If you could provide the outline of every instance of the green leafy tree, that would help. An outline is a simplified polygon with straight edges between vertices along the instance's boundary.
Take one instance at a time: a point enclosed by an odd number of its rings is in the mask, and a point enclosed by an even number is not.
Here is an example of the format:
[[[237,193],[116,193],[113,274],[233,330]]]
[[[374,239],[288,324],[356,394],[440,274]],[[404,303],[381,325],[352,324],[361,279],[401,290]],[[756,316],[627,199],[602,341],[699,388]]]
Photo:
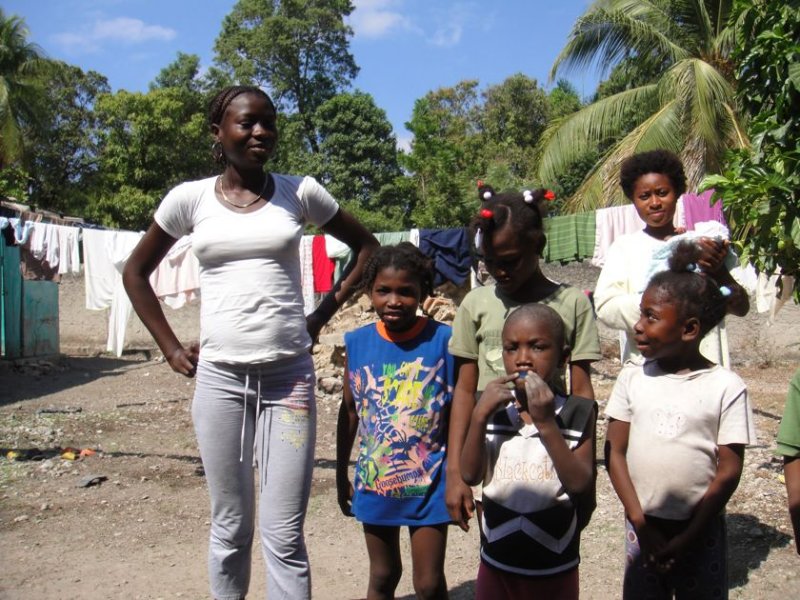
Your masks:
[[[215,43],[218,63],[231,71],[236,80],[260,85],[269,89],[279,110],[299,113],[305,138],[311,152],[317,152],[317,135],[313,125],[313,115],[323,103],[348,87],[357,74],[358,69],[348,47],[348,40],[353,31],[343,20],[354,10],[350,0],[239,0],[222,24],[222,30]]]
[[[37,98],[44,93],[43,82],[45,63],[41,49],[35,44],[28,42],[28,30],[21,18],[14,15],[8,17],[0,7],[0,169],[21,157],[23,146],[21,132],[26,124],[35,123],[38,117],[33,108],[38,105]]]
[[[779,269],[786,274],[795,276],[794,299],[800,301],[800,148],[800,3],[796,0],[779,4],[758,0],[737,2],[737,16],[742,28],[741,47],[736,51],[738,92],[742,104],[751,118],[747,127],[753,146],[729,152],[722,174],[705,178],[703,186],[716,188],[715,196],[723,199],[742,261],[751,261],[760,272],[772,273]]]
[[[566,80],[560,79],[547,96],[547,101],[548,109],[547,114],[548,122],[568,116],[582,108],[582,102],[574,86]]]
[[[18,164],[13,164],[0,169],[0,196],[24,203],[28,203],[29,199],[29,190],[31,178],[30,173]]]
[[[109,93],[110,89],[105,77],[94,71],[84,72],[79,68],[62,62],[53,61],[49,63],[48,91],[47,96],[38,97],[40,118],[34,125],[26,128],[27,164],[31,174],[31,201],[39,207],[66,213],[81,214],[88,201],[88,196],[97,179],[98,167],[98,121],[94,111],[94,105],[99,95]]]
[[[430,92],[415,102],[411,120],[405,125],[414,136],[409,153],[403,157],[403,166],[411,173],[416,191],[417,203],[412,212],[412,222],[419,227],[455,227],[467,223],[478,204],[475,181],[487,171],[483,161],[479,128],[478,81],[462,81],[455,86]]]
[[[208,176],[214,169],[210,156],[210,142],[205,113],[193,111],[192,98],[179,88],[153,89],[146,94],[123,91],[101,96],[95,104],[101,128],[99,161],[102,180],[92,206],[93,214],[106,225],[133,229],[144,228],[150,221],[154,207],[169,188],[182,181]]]
[[[317,164],[312,171],[334,196],[342,201],[343,205],[375,230],[392,230],[407,226],[409,206],[397,187],[397,181],[402,175],[397,159],[396,139],[384,111],[377,107],[372,96],[361,92],[339,94],[319,107],[314,116],[315,126],[319,136],[319,153],[315,156]]]
[[[223,88],[232,84],[233,82],[229,74],[217,67],[211,67],[205,73],[201,74],[200,59],[197,55],[178,52],[175,60],[161,70],[149,87],[150,91],[160,89],[173,89],[180,90],[184,96],[184,102],[188,112],[206,112],[209,104],[215,95]]]
[[[579,154],[554,174],[551,180],[541,181],[541,185],[552,189],[556,194],[556,200],[550,204],[550,214],[557,214],[561,212],[565,199],[573,195],[597,161],[600,155],[598,149],[587,149]],[[583,104],[574,87],[567,80],[559,80],[555,86],[548,95],[548,126],[570,116],[582,108]]]
[[[730,19],[733,0],[596,0],[576,22],[564,47],[554,64],[551,77],[573,69],[584,69],[596,64],[605,71],[627,59],[640,75],[655,74],[641,84],[600,99],[568,117],[557,121],[543,139],[540,172],[543,180],[548,180],[586,151],[597,150],[604,141],[617,139],[601,157],[567,204],[569,210],[585,210],[626,201],[617,185],[620,161],[633,153],[656,148],[668,148],[680,154],[685,164],[690,189],[695,188],[705,174],[719,170],[724,152],[730,148],[743,147],[747,142],[734,92],[732,53],[735,28]],[[638,114],[643,116],[629,130],[629,118]]]
[[[417,193],[417,204],[412,213],[414,223],[426,227],[462,226],[470,220],[479,204],[476,191],[476,181],[482,178],[499,190],[528,188],[543,185],[560,190],[557,184],[564,172],[574,178],[571,171],[585,164],[570,163],[555,179],[543,182],[537,178],[537,144],[550,121],[569,114],[580,108],[581,102],[573,88],[567,82],[559,82],[549,94],[540,88],[537,81],[523,74],[515,74],[498,84],[479,91],[477,81],[463,81],[454,87],[435,90],[416,102],[411,121],[406,125],[414,135],[410,153],[403,157],[403,166],[409,171]]]
[[[536,146],[548,122],[549,105],[548,96],[538,85],[537,81],[522,74],[515,74],[497,85],[488,87],[482,94],[483,103],[477,110],[482,141],[481,146],[486,180],[498,189],[520,188],[532,184],[535,177]]]

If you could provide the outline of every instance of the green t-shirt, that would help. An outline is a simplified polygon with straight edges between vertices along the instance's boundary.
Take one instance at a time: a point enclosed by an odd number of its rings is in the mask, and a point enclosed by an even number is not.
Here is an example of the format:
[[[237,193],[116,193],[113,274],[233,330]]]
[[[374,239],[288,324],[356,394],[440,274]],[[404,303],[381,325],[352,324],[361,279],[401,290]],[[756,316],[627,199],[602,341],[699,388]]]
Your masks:
[[[476,360],[479,370],[478,391],[482,391],[490,381],[505,374],[502,356],[502,329],[505,321],[512,311],[522,305],[505,296],[493,285],[470,290],[459,307],[453,323],[453,331],[449,346],[450,353],[458,357]],[[595,361],[601,358],[598,330],[590,300],[578,289],[561,284],[555,292],[539,302],[557,310],[565,325],[566,342],[571,348],[570,362],[581,361]]]
[[[790,383],[789,390],[777,437],[777,454],[790,457],[800,457],[800,368],[795,373]]]

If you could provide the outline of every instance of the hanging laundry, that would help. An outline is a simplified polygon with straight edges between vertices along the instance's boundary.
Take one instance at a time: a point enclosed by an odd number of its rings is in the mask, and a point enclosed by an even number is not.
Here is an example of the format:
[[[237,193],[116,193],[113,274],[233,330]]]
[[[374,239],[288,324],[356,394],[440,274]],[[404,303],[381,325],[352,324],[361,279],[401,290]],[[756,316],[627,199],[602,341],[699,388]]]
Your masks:
[[[328,255],[326,249],[325,235],[317,235],[313,237],[312,248],[312,254],[314,285],[314,291],[317,293],[327,293],[333,288],[333,278],[335,270],[335,263]]]
[[[177,241],[164,258],[151,276],[150,281],[156,295],[166,305],[173,309],[178,309],[198,299],[200,294],[199,262],[192,250],[192,243],[191,236],[184,236]]]
[[[344,269],[352,258],[352,252],[349,246],[331,235],[326,234],[324,237],[327,256],[335,262],[334,281],[338,281]]]
[[[639,231],[643,229],[645,224],[639,217],[633,204],[598,209],[595,214],[596,224],[595,245],[591,263],[596,266],[600,267],[604,265],[608,250],[616,238],[622,235]]]
[[[381,246],[388,245],[395,245],[404,242],[410,241],[411,235],[409,231],[401,231],[399,232],[387,232],[375,233],[374,235]]]
[[[684,204],[683,195],[678,198],[677,202],[675,214],[673,220],[673,225],[677,228],[682,230],[686,230],[686,221]]]
[[[143,234],[134,232],[111,230],[88,230],[83,230],[83,244],[85,273],[86,305],[87,309],[94,310],[110,309],[108,326],[107,349],[121,357],[127,324],[133,309],[123,286],[121,274],[125,263]]]
[[[109,237],[115,237],[121,232],[110,230],[84,230],[82,239],[84,262],[84,276],[86,299],[86,308],[90,310],[102,310],[110,307],[113,296],[114,285],[116,278],[116,271],[110,258],[106,253],[106,242]]]
[[[714,191],[712,188],[700,194],[693,194],[687,193],[682,196],[685,216],[685,226],[687,230],[694,230],[697,223],[709,221],[715,221],[727,227],[727,223],[723,213],[722,202],[718,200],[712,204],[711,201]]]
[[[756,307],[758,313],[769,313],[768,318],[768,323],[773,324],[778,312],[787,301],[791,300],[795,281],[794,276],[783,275],[779,272],[769,275],[763,272],[758,275],[756,290]]]
[[[445,281],[450,281],[460,286],[469,278],[472,261],[472,257],[468,234],[466,228],[456,228],[454,229],[419,229],[419,235],[420,239],[419,248],[426,256],[433,259],[435,271],[434,282],[435,286],[441,285]]]
[[[595,245],[596,221],[594,212],[558,216],[545,219],[544,225],[547,238],[547,243],[543,252],[543,257],[546,262],[558,261],[563,263],[587,258],[593,256]]]
[[[34,226],[34,222],[32,221],[16,218],[10,218],[9,223],[13,226],[14,240],[17,245],[23,245],[28,242]]]
[[[143,235],[143,232],[117,232],[120,234],[112,239],[107,239],[106,250],[116,271],[113,295],[109,313],[108,336],[106,350],[110,352],[114,352],[116,356],[122,356],[126,329],[133,310],[132,305],[123,285],[122,272],[131,253]]]
[[[76,273],[80,273],[80,255],[79,246],[80,232],[79,228],[71,226],[53,225],[52,227],[56,228],[56,232],[58,243],[58,270],[59,274],[65,274],[69,272]]]
[[[57,269],[58,274],[64,274],[69,272],[80,273],[80,260],[79,245],[80,231],[77,227],[41,222],[32,223],[29,245],[30,252],[34,259],[46,262],[53,269]]]
[[[309,235],[304,235],[301,239],[299,251],[300,255],[301,279],[301,286],[304,304],[304,312],[307,316],[316,309],[316,305],[314,295],[313,254],[313,236]]]

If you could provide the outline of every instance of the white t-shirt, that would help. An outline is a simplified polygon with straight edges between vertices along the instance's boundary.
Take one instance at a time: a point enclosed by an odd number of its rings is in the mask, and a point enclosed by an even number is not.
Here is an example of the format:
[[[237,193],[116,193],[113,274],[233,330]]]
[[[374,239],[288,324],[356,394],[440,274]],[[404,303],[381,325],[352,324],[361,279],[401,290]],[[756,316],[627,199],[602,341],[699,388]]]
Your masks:
[[[647,361],[644,365],[626,364],[618,377],[605,411],[607,416],[631,424],[626,458],[631,479],[645,514],[668,519],[687,520],[716,475],[719,445],[752,444],[756,441],[752,412],[745,384],[738,375],[717,365],[710,368],[683,374],[669,374],[660,369],[656,361]]]
[[[165,232],[176,239],[193,233],[193,250],[200,264],[201,308],[201,358],[209,361],[241,364],[273,361],[298,355],[311,347],[304,316],[299,257],[299,244],[306,222],[322,226],[335,215],[340,207],[329,193],[312,178],[273,174],[275,189],[273,196],[265,206],[251,213],[237,213],[225,207],[217,198],[214,190],[216,177],[181,184],[171,190],[164,199],[155,214],[155,221]]]
[[[642,295],[648,281],[648,275],[653,262],[653,254],[667,243],[648,235],[644,230],[618,237],[611,246],[596,285],[594,296],[597,318],[607,326],[621,331],[620,348],[620,359],[623,363],[629,360],[644,362],[635,344],[633,329],[640,316],[640,304]],[[726,367],[730,365],[727,337],[724,320],[720,324],[712,329],[702,340],[700,349],[703,355],[711,361]]]

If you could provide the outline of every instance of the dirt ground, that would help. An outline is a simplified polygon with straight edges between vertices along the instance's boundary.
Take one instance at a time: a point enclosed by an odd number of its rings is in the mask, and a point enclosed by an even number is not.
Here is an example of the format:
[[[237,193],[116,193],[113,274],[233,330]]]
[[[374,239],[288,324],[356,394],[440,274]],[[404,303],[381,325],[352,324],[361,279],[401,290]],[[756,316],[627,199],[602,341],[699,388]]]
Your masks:
[[[208,500],[189,415],[193,383],[170,371],[135,318],[129,327],[126,352],[120,359],[104,353],[107,313],[85,311],[82,278],[67,278],[60,287],[62,357],[40,361],[0,362],[0,532],[3,558],[0,597],[7,600],[208,598],[205,561],[209,519]],[[731,598],[796,598],[800,574],[800,557],[796,554],[787,514],[785,489],[778,478],[781,463],[771,454],[789,380],[800,362],[800,308],[788,305],[772,326],[760,314],[729,321],[729,333],[735,369],[749,385],[756,414],[758,444],[747,451],[743,479],[728,508]],[[316,599],[347,599],[364,597],[368,567],[362,532],[356,522],[340,515],[334,489],[335,431],[338,395],[318,390],[318,436],[314,480],[306,528]],[[583,535],[581,575],[582,598],[619,598],[623,563],[622,510],[601,466],[598,479],[598,508]],[[451,527],[446,570],[452,599],[472,598],[478,562],[478,540],[475,526],[468,534]],[[602,411],[620,366],[613,356],[613,332],[600,330],[609,357],[595,364],[593,380]],[[167,313],[183,340],[197,338],[197,307]],[[552,277],[591,289],[597,269],[576,266],[551,270]],[[316,355],[320,379],[334,385],[338,374],[334,349],[322,346]],[[255,547],[250,598],[265,597],[263,561]],[[412,598],[410,554],[404,539],[406,565],[397,597]],[[97,454],[70,461],[59,456],[62,448],[95,449]],[[349,313],[356,321],[370,318],[355,308]],[[606,424],[597,424],[601,447]],[[18,453],[16,461],[5,458],[10,451]]]

